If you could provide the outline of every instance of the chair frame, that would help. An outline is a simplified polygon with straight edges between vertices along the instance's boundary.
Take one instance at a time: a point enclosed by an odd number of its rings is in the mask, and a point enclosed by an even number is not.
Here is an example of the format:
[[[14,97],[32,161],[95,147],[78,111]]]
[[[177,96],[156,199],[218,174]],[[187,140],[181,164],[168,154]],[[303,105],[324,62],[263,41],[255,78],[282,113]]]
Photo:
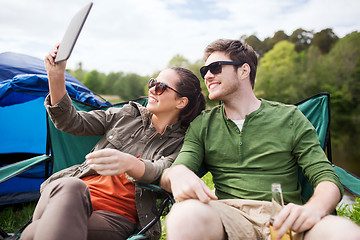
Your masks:
[[[53,173],[54,165],[54,153],[55,155],[53,144],[50,127],[51,121],[47,112],[46,114],[47,131],[46,150],[46,154],[38,156],[9,165],[1,169],[5,171],[11,168],[14,168],[21,164],[27,163],[25,161],[31,162],[30,164],[20,170],[15,172],[4,178],[0,179],[0,183],[7,180],[31,169],[45,162],[45,180]],[[154,210],[155,217],[145,226],[133,235],[128,238],[132,240],[139,239],[148,239],[145,233],[158,221],[159,221],[165,210],[167,208],[175,202],[171,196],[171,194],[167,192],[163,189],[156,185],[150,184],[142,184],[136,183],[140,187],[155,192],[157,196],[161,199],[161,203],[158,209],[156,207]],[[109,106],[97,107],[93,106],[90,104],[76,100],[77,99],[72,99],[73,103],[82,105],[89,108],[89,110],[101,109],[104,110],[113,107],[118,107],[123,106],[130,101],[123,102]],[[0,237],[13,240],[18,239],[21,233],[31,222],[31,220],[17,232],[11,236],[0,228]],[[132,101],[139,102],[143,105],[147,103],[147,97],[142,97]]]

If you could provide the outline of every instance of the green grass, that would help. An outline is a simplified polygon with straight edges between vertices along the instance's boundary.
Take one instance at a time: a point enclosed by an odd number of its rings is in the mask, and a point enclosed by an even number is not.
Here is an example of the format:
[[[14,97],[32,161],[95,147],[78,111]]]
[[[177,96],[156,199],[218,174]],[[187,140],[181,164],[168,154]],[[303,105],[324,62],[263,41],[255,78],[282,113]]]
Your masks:
[[[116,95],[102,95],[103,99],[104,98],[111,103],[114,104],[119,103],[124,101],[118,96]]]
[[[360,198],[355,198],[355,202],[356,203],[350,204],[339,205],[336,210],[338,215],[341,216],[345,217],[356,223],[356,224],[360,226]]]
[[[212,176],[210,172],[209,172],[203,176],[202,179],[208,187],[212,190],[214,190],[214,184],[212,178]]]
[[[12,233],[16,232],[26,224],[31,218],[36,205],[37,201],[33,201],[33,202],[24,203],[7,206],[4,206],[0,207],[0,226],[4,231],[8,233]]]

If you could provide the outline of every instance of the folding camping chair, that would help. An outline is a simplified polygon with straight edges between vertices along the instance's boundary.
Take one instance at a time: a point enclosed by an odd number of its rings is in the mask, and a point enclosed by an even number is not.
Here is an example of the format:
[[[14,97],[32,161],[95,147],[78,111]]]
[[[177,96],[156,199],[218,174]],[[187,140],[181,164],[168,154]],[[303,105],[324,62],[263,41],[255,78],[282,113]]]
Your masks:
[[[0,180],[8,180],[0,183],[0,206],[24,202],[34,201],[39,198],[39,186],[49,174],[49,168],[45,168],[47,156],[39,157],[35,160],[26,161],[21,164],[17,162],[41,155],[49,155],[46,146],[47,139],[46,118],[46,111],[44,105],[44,100],[48,92],[48,79],[46,75],[41,75],[41,73],[46,73],[44,66],[43,60],[19,54],[0,54],[0,65],[2,65],[0,75],[0,168],[16,163],[18,164],[3,170],[4,175],[0,174]],[[70,74],[65,73],[66,83],[65,81],[66,89],[71,98],[86,102],[94,106],[109,106],[111,104],[94,93],[89,90]],[[18,171],[24,171],[24,173],[18,175],[10,178],[11,169]],[[29,171],[29,164],[38,165],[33,167]],[[23,165],[19,170],[16,166]],[[32,73],[30,74],[19,74],[21,73]]]
[[[47,142],[48,150],[48,154],[20,162],[0,169],[0,179],[4,181],[25,171],[36,165],[46,161],[51,164],[51,173],[54,173],[70,166],[77,164],[81,164],[85,159],[85,155],[89,153],[102,136],[76,136],[57,130],[48,116],[47,117],[47,127],[48,137]],[[145,226],[128,239],[130,240],[141,239],[148,239],[145,233],[148,230],[159,220],[163,213],[174,201],[170,194],[156,185],[148,184],[138,184],[138,186],[156,193],[158,198],[157,200],[158,204],[152,208],[155,217]],[[76,109],[82,111],[89,111],[97,109],[101,109],[105,110],[110,107],[95,107],[89,104],[78,101],[73,99],[72,102]],[[145,106],[148,100],[146,97],[132,100]],[[27,226],[24,226],[19,232],[9,239],[18,239],[22,231]],[[117,104],[110,106],[120,108],[124,106],[127,102]],[[0,229],[0,236],[5,238],[10,236]]]
[[[332,163],[331,140],[330,131],[330,121],[331,117],[330,112],[330,95],[327,93],[319,93],[309,98],[295,104],[303,113],[306,116],[316,129],[321,146],[326,153],[329,160]],[[344,188],[348,191],[355,196],[360,197],[360,178],[349,172],[333,164],[334,169],[340,180]],[[301,174],[299,174],[299,180],[301,184],[302,188],[302,195],[305,202],[310,198],[313,193],[313,189],[305,178],[301,170]]]

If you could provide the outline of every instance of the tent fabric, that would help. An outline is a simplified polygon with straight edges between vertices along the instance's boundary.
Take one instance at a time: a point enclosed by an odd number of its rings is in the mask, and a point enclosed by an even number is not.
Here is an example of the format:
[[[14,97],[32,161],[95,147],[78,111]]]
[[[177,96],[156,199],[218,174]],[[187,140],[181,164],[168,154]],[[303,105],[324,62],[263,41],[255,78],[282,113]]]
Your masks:
[[[0,97],[1,101],[0,106],[7,106],[2,102],[7,101],[7,103],[21,102],[22,98],[25,101],[33,99],[37,96],[44,96],[48,91],[46,72],[43,61],[44,60],[23,54],[9,52],[0,53]],[[108,102],[103,102],[91,91],[74,77],[70,74],[66,72],[65,75],[67,89],[73,98],[96,106],[107,106],[112,105]],[[17,92],[16,98],[12,97],[11,101],[3,99],[11,92]],[[27,74],[34,75],[34,76],[25,77],[21,75],[29,75]]]
[[[23,54],[16,53],[10,52],[5,52],[0,54],[0,82],[8,79],[12,79],[14,76],[22,74],[39,74],[46,75],[46,70],[45,70],[43,61],[41,59],[30,56]]]
[[[0,106],[7,106],[20,103],[27,101],[32,100],[39,97],[44,97],[49,93],[48,84],[48,79],[46,75],[26,74],[22,75],[18,75],[10,79],[0,82]],[[93,105],[98,107],[112,105],[108,102],[104,102],[94,95],[94,93],[78,84],[68,81],[66,81],[66,88],[71,98]]]
[[[44,96],[33,100],[13,105],[0,107],[0,129],[1,134],[0,143],[0,154],[15,153],[26,153],[43,154],[46,150],[46,145],[44,144],[46,140],[46,122],[44,116],[46,116],[46,111],[44,105]]]
[[[44,99],[48,92],[48,81],[45,70],[43,60],[22,54],[6,52],[0,54],[0,127],[2,135],[7,136],[7,138],[0,138],[0,154],[13,153],[25,153],[44,154],[46,143],[46,121],[44,117],[47,113],[43,105]],[[71,98],[91,105],[97,107],[111,106],[110,102],[102,102],[97,96],[70,74],[66,73],[66,88]]]
[[[4,81],[13,79],[14,77],[26,74],[38,75],[42,76],[46,76],[47,73],[42,59],[37,58],[23,54],[16,53],[10,52],[5,52],[0,54],[0,84]],[[94,99],[98,98],[91,91],[74,77],[70,74],[66,72],[65,75],[66,82],[75,90],[82,93],[86,93],[90,94]],[[34,92],[27,91],[32,95],[37,92],[38,92],[38,88],[45,89],[47,90],[47,84],[44,84],[43,78],[38,80],[40,81],[36,83],[36,79],[32,79],[32,81],[28,83],[23,81],[23,84],[18,85],[16,89],[17,89],[19,93],[21,89],[27,89],[32,86],[35,86],[36,91]],[[112,105],[107,102],[105,104],[98,100],[94,100],[95,103],[94,106]],[[38,86],[35,84],[41,84]],[[19,84],[19,82],[16,83]]]
[[[6,166],[7,164],[26,159],[30,155],[41,155],[46,154],[47,135],[46,112],[44,105],[44,100],[49,91],[48,86],[48,80],[43,60],[30,56],[22,54],[9,52],[0,53],[0,159],[0,167]],[[10,203],[23,202],[32,200],[39,195],[34,193],[39,192],[39,187],[46,175],[45,164],[42,163],[36,167],[0,184],[0,205]],[[111,106],[111,103],[102,100],[95,94],[70,74],[65,72],[66,88],[71,98],[89,105],[97,107]]]
[[[17,75],[28,74],[46,75],[47,73],[44,64],[43,60],[38,58],[23,54],[11,52],[0,53],[0,82],[5,81],[3,80],[11,79]],[[70,82],[74,85],[79,87],[79,91],[91,91],[82,84],[73,76],[66,72],[65,75],[66,81]]]

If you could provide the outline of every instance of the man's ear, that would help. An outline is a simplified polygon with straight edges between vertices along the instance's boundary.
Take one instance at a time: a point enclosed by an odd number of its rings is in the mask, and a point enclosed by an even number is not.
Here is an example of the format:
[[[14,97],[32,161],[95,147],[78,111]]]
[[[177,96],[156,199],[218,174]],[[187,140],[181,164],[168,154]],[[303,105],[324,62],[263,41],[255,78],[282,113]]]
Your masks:
[[[182,109],[186,107],[189,101],[187,97],[182,97],[178,99],[178,102],[176,106],[178,109]]]
[[[241,77],[239,78],[242,79],[250,77],[250,73],[251,69],[249,65],[250,64],[245,63],[239,68],[238,69],[238,74],[241,74],[237,76]]]

